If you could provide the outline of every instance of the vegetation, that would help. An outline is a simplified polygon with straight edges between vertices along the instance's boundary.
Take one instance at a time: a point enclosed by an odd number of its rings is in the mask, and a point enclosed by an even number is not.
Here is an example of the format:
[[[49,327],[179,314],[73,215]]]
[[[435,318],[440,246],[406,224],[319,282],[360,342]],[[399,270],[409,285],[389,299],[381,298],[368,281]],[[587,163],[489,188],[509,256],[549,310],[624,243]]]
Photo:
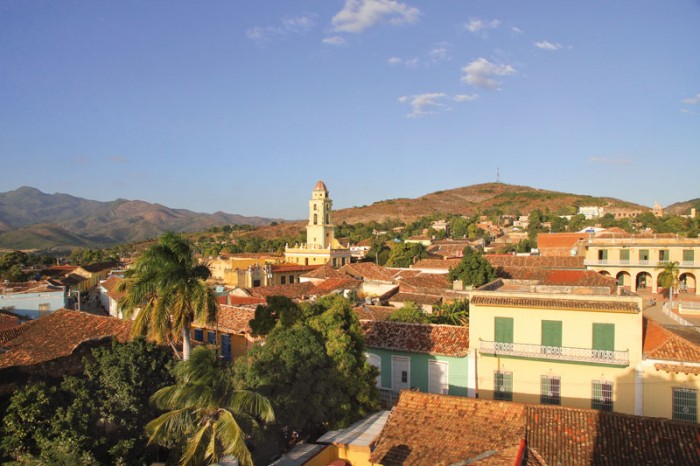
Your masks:
[[[420,243],[406,243],[403,242],[399,243],[394,243],[389,256],[386,262],[386,267],[410,267],[417,260],[427,256],[427,252],[425,246]]]
[[[173,439],[183,446],[179,464],[188,465],[209,464],[218,462],[227,455],[237,458],[242,466],[252,466],[253,462],[246,443],[246,432],[240,425],[258,427],[258,421],[269,422],[274,420],[273,411],[268,400],[254,392],[233,389],[233,367],[220,361],[214,348],[201,345],[193,351],[191,359],[178,363],[174,370],[176,381],[173,385],[160,389],[151,398],[155,405],[164,410],[170,410],[147,424],[146,428],[150,435],[149,442],[161,442],[167,445]]]
[[[78,377],[67,377],[57,385],[50,385],[44,382],[27,385],[13,395],[2,422],[0,448],[4,454],[23,464],[54,464],[77,465],[107,464],[124,465],[149,463],[157,459],[157,451],[148,447],[144,429],[148,421],[157,415],[158,411],[148,403],[149,398],[155,391],[173,382],[170,370],[173,362],[170,352],[141,338],[127,343],[112,342],[111,347],[96,348],[84,361],[84,374]]]
[[[276,321],[267,335],[264,345],[256,346],[243,358],[238,359],[236,366],[237,388],[257,391],[272,403],[279,426],[299,432],[302,437],[312,437],[330,429],[345,427],[378,409],[378,394],[374,382],[378,372],[366,362],[364,340],[357,317],[348,300],[338,295],[330,295],[319,299],[316,303],[298,305],[288,300],[270,301],[264,313],[266,322],[272,316]],[[251,325],[258,328],[269,328],[269,324],[261,325],[252,320]]]
[[[191,351],[190,332],[192,321],[202,319],[209,323],[215,323],[218,306],[213,291],[205,282],[211,275],[208,265],[196,261],[192,244],[181,236],[170,233],[162,236],[158,243],[145,250],[138,258],[133,267],[126,271],[125,280],[119,284],[119,290],[127,292],[121,303],[127,319],[138,311],[133,326],[134,335],[146,335],[157,343],[172,342],[182,339],[183,359],[188,359]]]
[[[399,322],[424,324],[431,323],[429,315],[423,312],[420,306],[412,302],[407,302],[400,308],[390,314],[387,318],[388,321]]]
[[[466,325],[469,320],[469,302],[467,298],[462,300],[458,300],[448,303],[444,303],[435,309],[434,310],[431,316],[431,321],[436,324],[459,325]]]
[[[472,286],[477,287],[496,279],[496,274],[494,269],[481,253],[470,247],[463,249],[463,257],[459,264],[454,268],[450,268],[448,276],[450,281],[461,280],[465,286]]]

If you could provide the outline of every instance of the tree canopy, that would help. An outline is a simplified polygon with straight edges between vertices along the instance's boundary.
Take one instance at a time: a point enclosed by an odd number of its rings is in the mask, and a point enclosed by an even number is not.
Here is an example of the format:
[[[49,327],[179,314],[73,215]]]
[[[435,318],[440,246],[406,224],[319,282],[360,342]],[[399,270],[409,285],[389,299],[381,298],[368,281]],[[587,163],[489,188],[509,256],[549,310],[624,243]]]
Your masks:
[[[483,254],[470,247],[466,247],[463,251],[463,257],[459,264],[455,267],[450,269],[448,276],[451,281],[458,280],[462,280],[464,285],[478,287],[495,279],[496,275],[495,271],[488,261],[483,256]]]

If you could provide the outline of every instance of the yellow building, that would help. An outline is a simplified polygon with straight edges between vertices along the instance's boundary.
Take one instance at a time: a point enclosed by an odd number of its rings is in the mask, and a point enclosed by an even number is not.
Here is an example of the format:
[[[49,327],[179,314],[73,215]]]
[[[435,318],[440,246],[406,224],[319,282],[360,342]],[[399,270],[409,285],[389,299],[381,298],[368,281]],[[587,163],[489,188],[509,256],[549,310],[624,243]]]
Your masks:
[[[642,358],[642,298],[635,295],[615,295],[609,287],[577,286],[545,286],[536,281],[499,279],[473,292],[470,301],[470,346],[476,353],[477,390],[479,398],[558,405],[582,408],[594,408],[631,414],[635,414],[635,368]]]
[[[313,270],[319,266],[307,266],[291,263],[285,263],[282,257],[263,254],[243,254],[220,257],[208,263],[212,272],[212,279],[218,284],[241,288],[254,288],[264,286],[272,286],[299,283],[301,276]]]
[[[614,277],[618,280],[618,284],[634,292],[640,290],[655,293],[659,291],[659,276],[662,272],[660,265],[665,262],[678,262],[679,274],[679,289],[680,293],[699,294],[697,280],[700,273],[700,239],[694,238],[623,236],[625,237],[606,236],[590,238],[581,242],[578,247],[585,251],[585,267],[591,270]]]
[[[342,246],[334,237],[334,226],[332,220],[332,201],[329,196],[329,192],[323,181],[318,181],[314,188],[309,205],[309,220],[306,228],[307,234],[307,244],[297,244],[293,247],[286,246],[284,255],[287,262],[304,265],[321,265],[330,264],[335,268],[350,263],[351,255],[350,249]]]

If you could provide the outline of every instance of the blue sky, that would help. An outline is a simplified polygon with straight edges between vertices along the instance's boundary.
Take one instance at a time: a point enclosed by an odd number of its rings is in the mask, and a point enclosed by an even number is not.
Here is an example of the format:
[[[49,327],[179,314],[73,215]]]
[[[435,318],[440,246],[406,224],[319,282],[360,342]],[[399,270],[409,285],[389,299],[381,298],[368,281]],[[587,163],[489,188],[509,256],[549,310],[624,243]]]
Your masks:
[[[0,192],[25,185],[97,200],[138,199],[201,212],[217,211],[293,219],[305,217],[312,187],[319,178],[327,183],[336,208],[359,206],[390,198],[419,196],[435,191],[493,181],[499,169],[502,182],[574,193],[615,197],[649,206],[700,197],[700,1],[595,0],[589,1],[399,1],[395,0],[301,1],[33,1],[5,0],[0,3]]]

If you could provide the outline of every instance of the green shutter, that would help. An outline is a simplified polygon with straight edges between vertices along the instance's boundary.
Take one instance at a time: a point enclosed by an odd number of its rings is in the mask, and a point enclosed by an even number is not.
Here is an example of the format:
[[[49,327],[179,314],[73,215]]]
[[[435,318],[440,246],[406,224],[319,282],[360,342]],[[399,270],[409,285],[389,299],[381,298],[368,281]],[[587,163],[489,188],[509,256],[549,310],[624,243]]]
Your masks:
[[[614,340],[615,328],[614,324],[594,323],[593,326],[593,349],[595,350],[614,351]]]
[[[555,321],[543,320],[541,323],[541,346],[558,347],[562,347],[562,321]]]
[[[495,342],[504,343],[513,343],[513,318],[495,317]]]
[[[683,250],[683,261],[686,262],[693,262],[694,260],[694,250]]]
[[[628,249],[621,249],[620,252],[620,260],[627,261],[630,259],[630,250]]]
[[[648,261],[649,259],[649,250],[645,249],[641,249],[640,251],[639,249],[639,260],[642,261]]]

